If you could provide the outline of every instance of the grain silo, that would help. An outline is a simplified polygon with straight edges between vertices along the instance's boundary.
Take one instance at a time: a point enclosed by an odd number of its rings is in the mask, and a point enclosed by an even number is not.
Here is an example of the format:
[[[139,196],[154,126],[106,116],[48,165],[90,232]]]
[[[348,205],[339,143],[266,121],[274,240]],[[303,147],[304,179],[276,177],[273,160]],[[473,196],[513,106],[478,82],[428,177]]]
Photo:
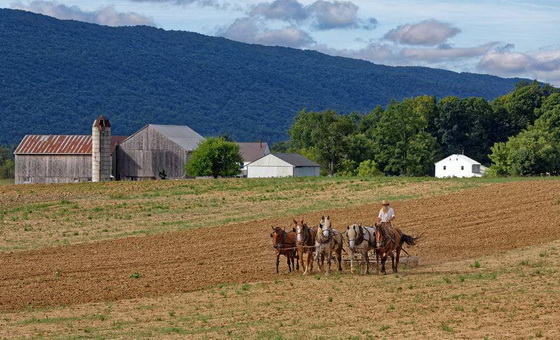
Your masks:
[[[109,181],[111,174],[111,126],[108,119],[101,115],[94,122],[92,126],[92,182]]]

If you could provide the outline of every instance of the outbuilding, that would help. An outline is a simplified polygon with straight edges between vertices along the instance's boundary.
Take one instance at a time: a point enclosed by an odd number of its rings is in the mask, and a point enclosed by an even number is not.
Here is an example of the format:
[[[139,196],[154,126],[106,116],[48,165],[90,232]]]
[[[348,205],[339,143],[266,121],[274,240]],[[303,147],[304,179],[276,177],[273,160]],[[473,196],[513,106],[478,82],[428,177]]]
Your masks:
[[[241,169],[241,174],[243,177],[247,177],[247,165],[254,161],[263,157],[271,153],[267,143],[260,142],[252,143],[240,142],[236,144],[238,144],[240,151],[240,153],[243,159],[243,165]]]
[[[320,165],[296,153],[271,153],[247,165],[247,178],[289,177],[320,176]]]
[[[116,179],[123,180],[172,179],[185,178],[185,166],[190,158],[193,151],[204,138],[199,134],[187,126],[177,125],[159,125],[149,124],[120,143],[116,153],[117,174]]]
[[[469,177],[480,177],[483,175],[487,168],[480,163],[464,155],[457,154],[453,154],[435,163],[435,177],[441,178],[452,177],[466,178]]]
[[[94,122],[92,128],[92,135],[26,135],[15,150],[15,184],[38,183],[65,183],[110,180],[111,172],[115,170],[114,157],[116,145],[127,136],[112,136],[110,132],[110,122],[103,116],[99,116]]]

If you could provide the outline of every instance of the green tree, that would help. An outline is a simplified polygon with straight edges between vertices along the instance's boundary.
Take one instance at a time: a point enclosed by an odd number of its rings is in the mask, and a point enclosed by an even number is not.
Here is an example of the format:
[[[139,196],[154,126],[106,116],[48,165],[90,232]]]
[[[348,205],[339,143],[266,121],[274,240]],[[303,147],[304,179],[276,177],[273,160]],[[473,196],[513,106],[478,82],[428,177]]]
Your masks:
[[[186,166],[186,171],[189,175],[196,176],[211,176],[215,178],[219,176],[225,177],[238,175],[243,161],[239,151],[239,147],[236,143],[228,141],[221,137],[217,138],[208,138],[203,142],[194,151],[191,158]]]
[[[427,114],[424,110],[425,97],[405,99],[401,102],[391,102],[377,124],[374,135],[374,146],[375,158],[381,170],[388,174],[399,175],[428,175],[439,150],[436,139],[426,131],[428,124]]]
[[[5,179],[14,178],[15,172],[15,165],[13,153],[13,149],[4,146],[0,146],[0,178]]]
[[[518,176],[533,175],[537,175],[547,173],[554,173],[558,171],[560,164],[560,150],[559,146],[560,140],[554,136],[552,132],[531,126],[528,130],[522,131],[519,135],[509,138],[507,142],[503,143],[496,143],[492,148],[492,154],[490,154],[490,158],[494,164],[490,167],[490,174],[503,176],[510,175]]]
[[[383,174],[379,169],[376,162],[372,160],[366,160],[362,162],[359,165],[357,170],[358,176],[363,177],[372,177],[383,176]]]
[[[521,82],[517,84],[515,90],[494,100],[491,104],[494,111],[500,116],[505,118],[504,122],[508,129],[506,136],[513,136],[517,134],[522,130],[527,128],[536,120],[536,111],[541,105],[544,98],[552,93],[551,86],[541,86],[540,82],[534,81],[530,83],[526,82]]]
[[[321,112],[308,112],[304,110],[299,113],[289,131],[291,142],[292,151],[301,152],[300,150],[313,150],[318,162],[323,168],[327,169],[329,175],[333,175],[338,169],[342,160],[344,159],[347,153],[347,137],[355,131],[355,121],[357,121],[356,115],[348,116],[338,115],[334,110],[328,110]]]

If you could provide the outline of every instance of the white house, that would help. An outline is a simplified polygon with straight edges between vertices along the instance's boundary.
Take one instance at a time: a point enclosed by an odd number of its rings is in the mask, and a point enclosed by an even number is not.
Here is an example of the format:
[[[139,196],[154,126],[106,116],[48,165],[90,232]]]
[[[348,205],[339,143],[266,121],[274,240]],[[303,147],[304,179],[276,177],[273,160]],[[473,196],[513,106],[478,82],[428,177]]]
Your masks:
[[[435,177],[441,178],[450,177],[480,177],[483,175],[487,168],[483,166],[478,162],[464,155],[454,154],[443,159],[435,164]]]
[[[320,165],[298,154],[292,153],[271,153],[247,165],[247,178],[254,178],[277,177],[292,177],[315,176],[319,176],[320,169]]]

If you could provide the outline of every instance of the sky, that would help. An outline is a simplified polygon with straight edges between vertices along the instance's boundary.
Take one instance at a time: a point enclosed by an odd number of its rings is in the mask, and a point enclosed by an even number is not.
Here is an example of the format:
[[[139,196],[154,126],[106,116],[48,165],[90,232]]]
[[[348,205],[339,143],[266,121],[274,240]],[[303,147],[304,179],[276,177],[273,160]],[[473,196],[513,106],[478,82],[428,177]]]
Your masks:
[[[332,55],[368,60],[377,64],[397,66],[424,66],[463,72],[483,73],[507,77],[527,77],[560,86],[560,0],[372,0],[235,0],[78,0],[58,1],[0,0],[0,8],[22,9],[63,19],[70,19],[112,26],[135,25],[148,25],[170,30],[190,31],[212,36],[220,36],[243,42],[315,50]]]

